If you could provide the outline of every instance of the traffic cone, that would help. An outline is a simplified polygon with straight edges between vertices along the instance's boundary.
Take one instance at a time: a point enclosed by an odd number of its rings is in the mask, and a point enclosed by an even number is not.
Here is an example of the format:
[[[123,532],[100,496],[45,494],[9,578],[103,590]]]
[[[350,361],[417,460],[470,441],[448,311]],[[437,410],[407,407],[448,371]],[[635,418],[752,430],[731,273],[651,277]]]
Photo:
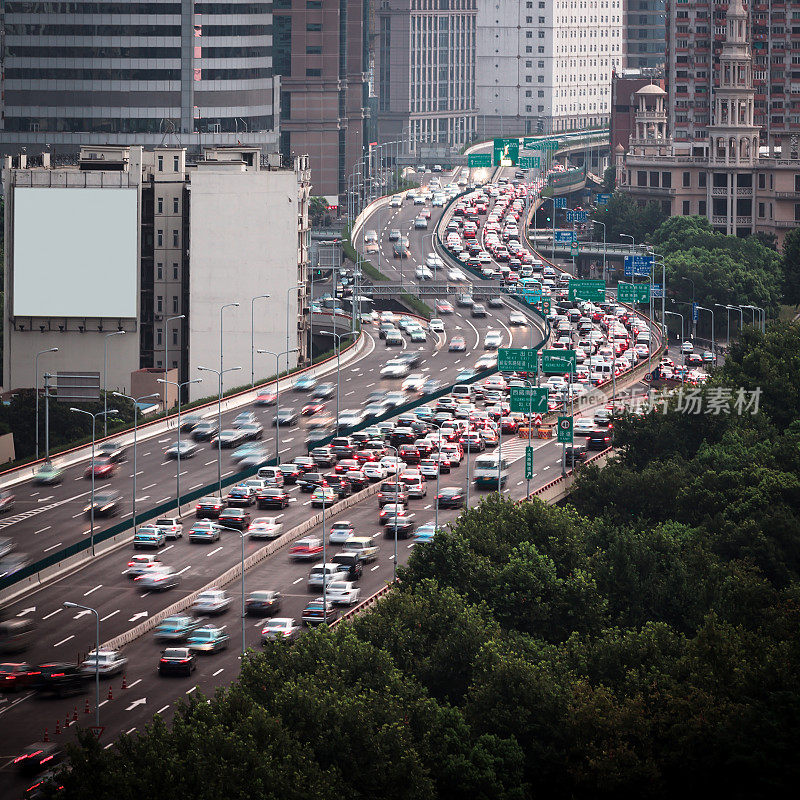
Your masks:
[[[61,731],[59,720],[57,720],[56,723],[54,731],[54,735],[60,735]]]
[[[78,706],[74,707],[73,719],[72,720],[73,722],[77,722],[78,720],[78,712],[77,707]]]
[[[87,715],[91,713],[90,706],[88,698],[85,703],[84,713],[87,714]]]
[[[113,700],[113,697],[112,688],[109,684],[108,694],[107,695],[107,700]]]
[[[128,688],[125,674],[123,674],[123,679],[121,689],[123,690],[127,690]]]
[[[42,741],[46,743],[50,741],[48,731],[47,727],[46,729],[45,727],[43,739]]]
[[[70,724],[70,718],[68,712],[65,718],[64,729],[68,728]]]

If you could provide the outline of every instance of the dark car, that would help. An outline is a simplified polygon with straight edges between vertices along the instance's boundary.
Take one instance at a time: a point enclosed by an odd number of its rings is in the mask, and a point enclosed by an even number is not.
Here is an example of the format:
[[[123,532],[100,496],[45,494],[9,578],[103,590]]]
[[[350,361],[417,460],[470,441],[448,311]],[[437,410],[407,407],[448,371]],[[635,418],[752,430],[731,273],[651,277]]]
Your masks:
[[[248,507],[252,505],[255,499],[254,495],[249,486],[242,485],[231,487],[226,499],[228,506],[244,506]]]
[[[277,413],[273,420],[273,426],[277,426],[279,424],[282,426],[292,426],[298,423],[299,417],[299,413],[293,408],[281,408]]]
[[[250,514],[245,510],[241,508],[227,508],[220,513],[218,520],[220,524],[241,530],[245,530],[249,525],[251,521]]]
[[[319,383],[311,392],[311,396],[314,398],[323,400],[332,397],[335,392],[336,386],[332,383],[325,382],[323,383]]]
[[[322,473],[316,472],[307,472],[299,478],[298,477],[297,483],[302,493],[312,493],[318,486],[327,485],[326,477]]]
[[[335,465],[338,459],[329,446],[315,447],[311,452],[311,456],[316,464],[319,466],[331,466]]]
[[[268,487],[258,492],[257,499],[257,504],[259,509],[275,508],[284,509],[289,505],[290,496],[284,489],[276,487]]]
[[[97,446],[97,454],[98,456],[107,458],[115,462],[120,462],[126,460],[126,449],[118,442],[111,442],[103,443]]]
[[[333,563],[338,565],[338,574],[342,575],[341,579],[352,582],[356,582],[362,577],[364,560],[360,554],[355,552],[339,552],[329,559],[329,563]]]
[[[370,482],[369,480],[360,469],[356,470],[351,470],[347,472],[345,476],[351,484],[354,491],[359,491],[368,486]]]
[[[265,590],[258,590],[250,593],[245,601],[246,613],[250,615],[273,615],[280,611],[282,602],[282,596],[279,591]]]
[[[611,432],[606,429],[599,429],[592,432],[588,438],[586,444],[588,450],[595,451],[601,451],[611,447]]]
[[[379,508],[388,503],[393,503],[406,504],[408,501],[408,495],[405,486],[401,483],[399,484],[395,481],[385,481],[381,486],[378,495]]]
[[[354,490],[351,483],[344,475],[331,475],[326,478],[327,483],[336,493],[339,498],[344,498],[350,496]]]
[[[410,444],[400,446],[398,456],[400,459],[408,464],[418,464],[422,458],[418,448],[414,445]]]
[[[4,663],[0,664],[0,692],[7,692],[18,691],[34,684],[36,678],[38,678],[39,672],[26,662],[17,662],[15,663]]]
[[[49,663],[38,666],[39,675],[35,679],[35,688],[42,693],[51,693],[61,697],[86,691],[87,687],[83,674],[78,666],[68,663]]]
[[[329,624],[339,618],[339,612],[333,605],[330,600],[324,605],[322,596],[308,603],[302,612],[301,618],[303,625],[311,626],[325,623]]]
[[[584,461],[588,454],[588,449],[586,444],[582,443],[575,443],[571,445],[566,445],[565,452],[565,456],[567,465],[570,465],[573,459],[576,461]]]
[[[437,494],[437,505],[441,508],[459,508],[463,507],[465,498],[464,491],[458,487],[446,487]]]
[[[21,774],[32,775],[50,769],[57,765],[62,761],[64,753],[60,745],[52,742],[35,742],[25,748],[23,752],[12,761],[14,766]]]
[[[407,538],[413,530],[415,526],[414,515],[407,512],[391,513],[385,517],[382,524],[384,525],[384,536],[387,538],[393,538],[396,530],[399,538]]]
[[[177,674],[189,676],[196,667],[195,657],[189,649],[185,647],[179,648],[168,648],[163,651],[159,662],[158,669],[159,675]]]
[[[488,306],[491,308],[501,308],[504,306],[504,302],[502,298],[498,296],[493,296],[488,299]]]
[[[206,497],[200,499],[197,503],[195,513],[197,519],[214,519],[218,518],[220,513],[225,507],[225,502],[222,498],[216,497]]]
[[[279,467],[283,476],[285,484],[295,484],[300,476],[302,475],[302,470],[298,465],[291,463],[283,464]]]
[[[105,489],[100,491],[96,491],[94,495],[94,504],[92,504],[91,499],[85,508],[86,515],[91,515],[92,511],[92,507],[94,507],[94,516],[112,516],[117,513],[122,495],[118,490],[110,489]]]
[[[199,421],[192,429],[192,436],[195,441],[209,441],[217,435],[218,427],[216,422],[208,421]]]
[[[299,469],[302,474],[315,471],[316,465],[313,458],[309,456],[299,456],[294,458],[293,464]]]

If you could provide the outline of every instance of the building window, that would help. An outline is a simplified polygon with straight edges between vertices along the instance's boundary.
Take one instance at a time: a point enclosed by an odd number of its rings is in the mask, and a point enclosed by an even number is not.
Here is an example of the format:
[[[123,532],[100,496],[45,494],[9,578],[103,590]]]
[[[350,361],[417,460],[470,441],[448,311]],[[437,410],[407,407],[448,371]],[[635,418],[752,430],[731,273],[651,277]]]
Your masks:
[[[173,270],[173,280],[179,280],[178,264],[177,262],[173,262],[172,266]]]
[[[176,329],[172,331],[172,344],[174,345],[178,345],[178,333],[177,329]]]
[[[683,201],[682,206],[682,213],[685,217],[686,216],[690,215],[690,201]]]
[[[800,192],[800,175],[795,175],[794,182],[795,180],[795,192]]]
[[[682,184],[684,188],[690,188],[691,184],[691,173],[686,170],[683,174],[683,182]]]
[[[163,231],[164,230],[161,229],[157,230],[157,246],[159,247],[163,247]]]
[[[794,217],[795,221],[800,221],[800,204],[795,204],[794,209]]]
[[[178,215],[179,211],[179,199],[180,198],[177,197],[173,198],[173,213]]]
[[[704,172],[700,172],[698,176],[698,184],[699,188],[706,188],[707,182],[707,174]]]
[[[178,173],[179,169],[179,156],[174,154],[173,159],[173,171]]]
[[[178,302],[178,298],[177,296],[173,296],[172,301],[172,312],[174,313],[178,313],[178,309],[179,307]]]
[[[766,177],[765,173],[762,173],[758,174],[758,183],[759,189],[765,189],[766,187]]]
[[[642,187],[647,187],[647,175],[646,171],[637,171],[637,186]]]
[[[163,172],[163,156],[159,155],[157,161],[158,159],[158,167],[157,167],[159,172]]]
[[[314,68],[306,69],[306,77],[321,77],[322,71],[321,69]]]
[[[650,187],[657,188],[659,187],[659,177],[660,177],[659,173],[655,171],[651,171],[649,176],[650,178]]]
[[[758,216],[763,219],[765,216],[765,203],[759,203],[758,206]]]
[[[661,176],[662,183],[661,184],[663,188],[671,188],[671,172],[663,172]]]
[[[179,235],[178,230],[173,230],[172,244],[174,248],[179,246]]]
[[[698,214],[701,216],[706,216],[707,212],[707,205],[706,201],[702,200],[698,202]]]
[[[157,329],[156,334],[156,344],[160,346],[162,343],[162,331],[161,329]]]
[[[158,196],[157,201],[157,213],[162,215],[163,211],[163,198]]]
[[[157,296],[156,301],[156,313],[162,313],[163,311],[163,297],[161,296]]]

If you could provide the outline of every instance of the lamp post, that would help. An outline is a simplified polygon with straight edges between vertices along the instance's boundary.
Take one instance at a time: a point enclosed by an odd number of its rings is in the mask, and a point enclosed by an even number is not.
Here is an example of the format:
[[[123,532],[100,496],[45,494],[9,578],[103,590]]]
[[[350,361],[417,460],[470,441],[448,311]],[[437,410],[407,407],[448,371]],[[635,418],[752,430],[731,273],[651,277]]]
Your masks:
[[[90,532],[92,556],[95,556],[94,531],[95,507],[95,463],[96,417],[111,414],[118,413],[117,409],[108,409],[101,412],[97,412],[93,413],[80,408],[70,407],[71,412],[86,414],[91,417],[92,421],[91,469],[91,487],[90,510]]]
[[[254,378],[254,355],[255,351],[254,344],[254,304],[257,299],[266,299],[270,298],[270,294],[264,294],[251,298],[251,388],[254,388],[255,383]]]
[[[223,369],[223,310],[229,307],[239,307],[239,302],[226,303],[220,307],[220,366],[219,370],[220,392],[220,397],[223,392],[223,375],[227,371]]]
[[[64,601],[62,605],[66,608],[75,608],[90,612],[95,615],[96,623],[95,665],[95,692],[96,696],[95,709],[95,725],[99,730],[100,726],[100,686],[99,671],[100,633],[100,619],[98,610],[88,606],[68,601]]]
[[[208,371],[217,375],[218,379],[218,430],[217,434],[218,454],[218,495],[222,497],[221,484],[221,434],[222,430],[221,425],[221,403],[223,388],[223,384],[222,380],[224,372],[238,371],[242,370],[240,366],[229,368],[223,371],[219,371],[212,368],[202,366],[198,366],[198,371]]]
[[[603,228],[603,269],[602,274],[604,283],[606,280],[606,271],[607,253],[606,230],[606,224],[593,219],[592,222],[595,225],[601,225]]]
[[[169,352],[169,323],[176,320],[185,319],[185,314],[182,314],[170,317],[166,320],[165,327],[165,369],[164,371],[165,377],[168,377],[170,367],[168,354]],[[181,376],[178,373],[178,378]]]
[[[135,534],[136,532],[137,472],[137,437],[138,415],[138,403],[146,399],[160,397],[160,394],[156,393],[151,394],[137,398],[118,392],[113,392],[114,396],[129,400],[134,404],[134,429],[133,452],[134,457],[133,468],[133,504],[132,508],[133,514],[133,528]]]
[[[691,300],[693,312],[692,315],[692,338],[696,338],[696,323],[694,317],[695,290],[695,284],[694,280],[690,278],[685,276],[681,276],[680,280],[686,281],[690,283],[692,287],[692,293]]]
[[[389,450],[393,450],[395,455],[395,471],[394,475],[395,491],[395,514],[394,537],[393,579],[395,582],[397,578],[397,509],[399,494],[399,451],[397,447],[389,444],[385,446]]]
[[[336,340],[337,370],[337,382],[336,386],[337,390],[336,401],[336,430],[338,436],[339,430],[340,398],[340,365],[341,343],[341,339],[351,334],[337,334],[332,331],[320,331],[320,335],[331,336]]]
[[[39,379],[38,360],[40,355],[59,351],[57,347],[53,347],[46,350],[40,351],[35,355],[35,457],[37,462],[39,459]]]
[[[742,307],[736,306],[727,306],[728,310],[738,311],[740,316],[740,335],[743,328],[743,312]]]
[[[292,292],[304,288],[304,284],[297,284],[297,285],[290,287],[287,291],[286,322],[286,350],[283,352],[286,356],[286,371],[289,372],[289,353],[294,352],[298,352],[300,348],[291,349],[289,341],[289,332],[290,328],[289,324],[290,312],[290,301]]]
[[[107,364],[108,359],[107,352],[108,341],[111,337],[125,334],[125,330],[120,330],[106,334],[104,340],[104,373],[103,377],[104,411],[107,410],[107,373],[108,369]],[[104,437],[107,436],[107,414],[104,418]]]
[[[441,444],[441,440],[442,436],[441,431],[441,426],[431,421],[428,424],[437,429],[438,433],[437,442],[437,465],[436,488],[435,517],[435,531],[438,531],[439,494],[440,488]],[[395,559],[397,556],[397,550],[396,531],[395,534]]]
[[[189,380],[182,382],[176,382],[163,379],[157,379],[157,382],[174,386],[177,388],[178,401],[177,402],[178,407],[177,426],[177,459],[176,482],[176,487],[177,509],[179,517],[181,513],[180,471],[181,463],[181,392],[184,386],[191,384],[195,384],[203,382],[201,377],[196,379]]]
[[[245,603],[245,532],[228,526],[218,525],[220,529],[239,534],[241,538],[241,635],[241,644],[242,662],[246,651],[245,627],[246,612]]]
[[[671,315],[676,316],[680,319],[681,323],[681,336],[680,341],[682,346],[684,340],[684,316],[678,312],[664,311],[665,315]],[[664,333],[668,342],[668,332],[665,323],[664,328]],[[683,383],[685,379],[685,375],[682,371],[681,380]],[[686,354],[682,352],[683,357],[684,367],[685,363]]]
[[[753,305],[743,305],[742,308],[750,309],[753,313],[753,326],[756,327],[756,311],[760,312],[759,313],[758,318],[758,328],[763,334],[764,330],[764,326],[763,322],[764,314],[764,310],[760,308]]]
[[[271,355],[276,358],[276,375],[275,379],[276,391],[276,416],[275,420],[276,434],[276,463],[280,464],[280,429],[279,416],[280,388],[279,361],[281,356],[286,355],[288,361],[288,353],[281,352],[279,353],[263,349],[258,349],[256,353]],[[294,348],[288,352],[297,352],[300,348]]]
[[[712,335],[712,354],[716,357],[715,337],[715,333],[714,314],[713,309],[704,307],[698,305],[697,307],[698,311],[706,311],[710,313],[711,317],[712,329],[711,327]]]
[[[730,306],[723,304],[719,304],[715,303],[714,306],[715,308],[719,307],[725,309],[727,314],[727,326],[726,343],[726,347],[729,347],[730,343]]]

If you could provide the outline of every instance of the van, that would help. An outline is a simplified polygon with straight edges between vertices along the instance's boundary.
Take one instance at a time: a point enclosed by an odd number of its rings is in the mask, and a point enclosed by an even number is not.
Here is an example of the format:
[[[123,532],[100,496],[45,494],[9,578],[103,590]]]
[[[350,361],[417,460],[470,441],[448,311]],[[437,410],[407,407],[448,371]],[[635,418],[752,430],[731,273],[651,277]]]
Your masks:
[[[366,564],[376,560],[379,549],[375,543],[373,537],[351,537],[343,544],[343,552],[348,553],[357,553]]]
[[[637,344],[642,344],[649,345],[651,338],[649,330],[642,330],[637,334],[635,342]]]
[[[267,482],[267,485],[273,487],[282,487],[284,483],[284,479],[283,474],[280,468],[276,466],[266,466],[258,468],[257,477]]]
[[[454,399],[465,399],[473,403],[475,399],[475,392],[474,387],[470,384],[457,384],[452,389],[451,394]]]
[[[308,579],[308,589],[312,592],[323,588],[323,576],[325,579],[325,583],[329,585],[332,581],[337,580],[340,571],[338,564],[329,562],[323,565],[322,563],[316,565],[311,569]]]
[[[35,634],[36,626],[32,620],[26,619],[13,619],[11,620],[0,621],[0,653],[11,653],[23,651],[31,645],[33,638]]]
[[[400,483],[404,486],[409,498],[421,498],[427,496],[427,489],[425,480],[421,475],[412,474],[410,475],[401,475],[400,479]]]
[[[347,580],[353,582],[357,581],[362,577],[363,569],[363,560],[358,552],[352,551],[350,552],[340,552],[333,556],[331,560],[338,568],[338,574],[340,580],[345,575]]]

